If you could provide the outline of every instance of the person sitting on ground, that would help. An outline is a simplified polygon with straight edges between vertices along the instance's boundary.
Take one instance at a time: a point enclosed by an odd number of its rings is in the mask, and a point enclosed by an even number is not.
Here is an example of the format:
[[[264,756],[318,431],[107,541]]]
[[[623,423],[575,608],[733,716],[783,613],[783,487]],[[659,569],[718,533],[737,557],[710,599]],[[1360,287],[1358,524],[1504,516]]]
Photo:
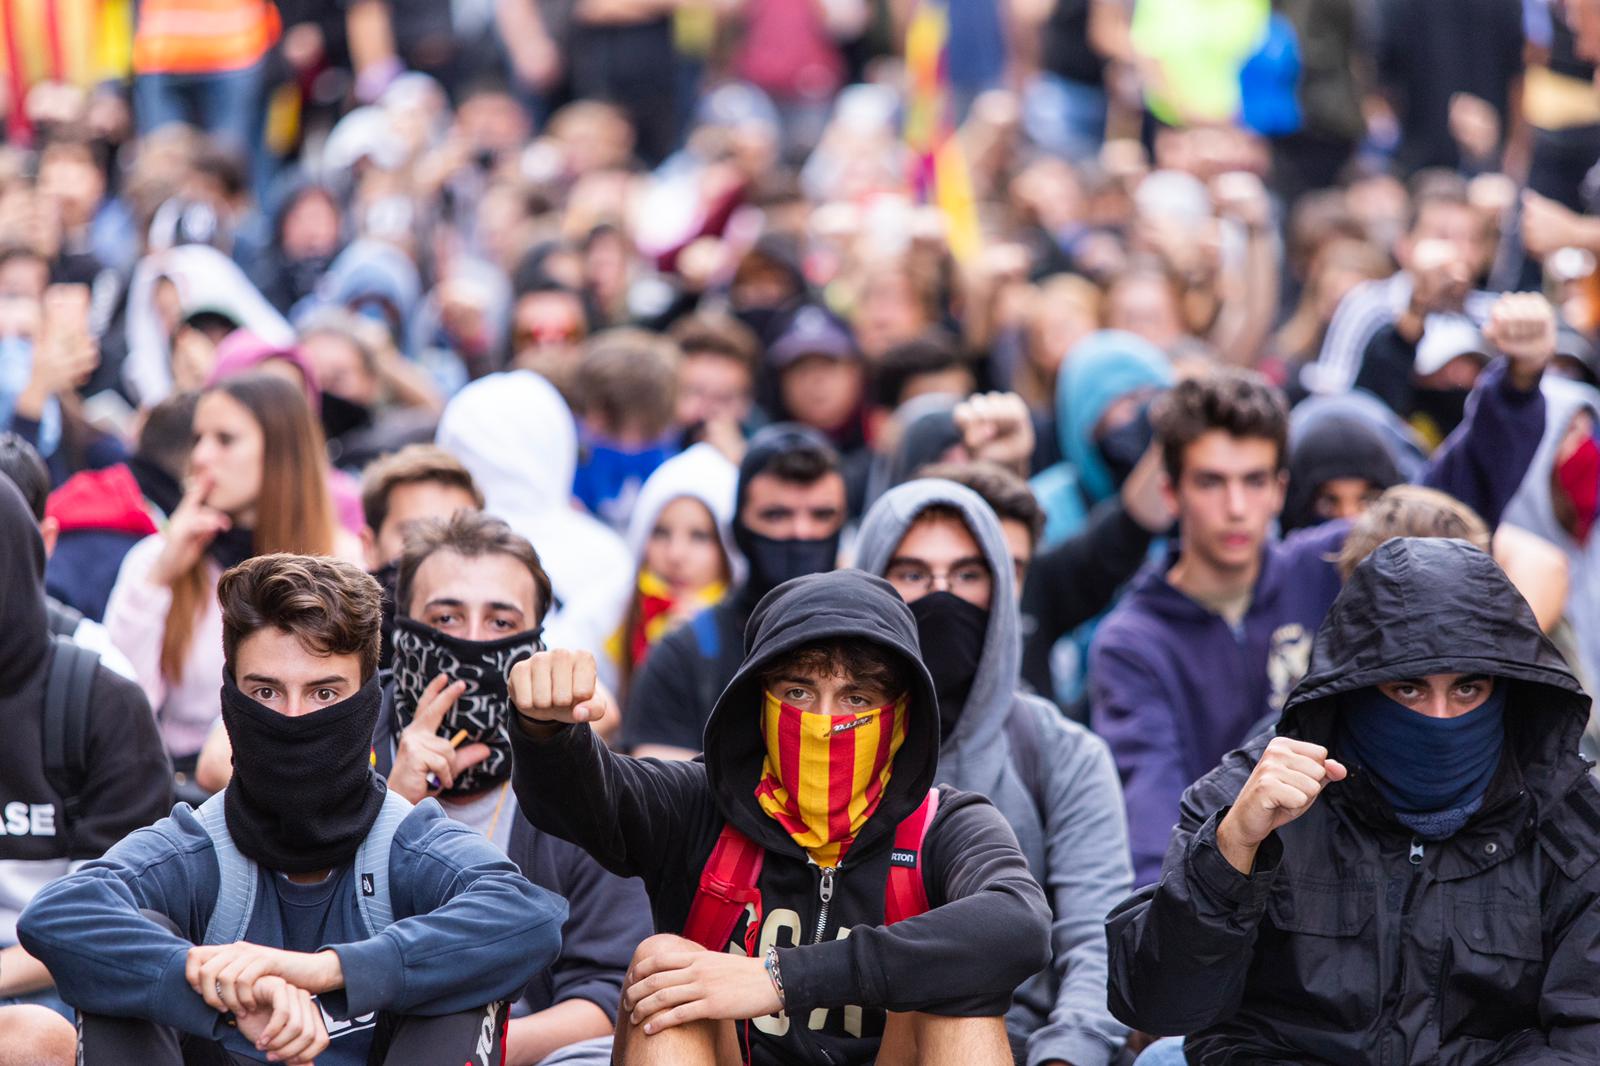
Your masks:
[[[940,708],[940,781],[989,796],[1010,824],[1038,882],[1047,887],[1053,916],[1051,966],[1020,987],[1006,1022],[1020,1060],[1106,1066],[1120,1050],[1127,1031],[1105,1010],[1104,914],[1128,893],[1133,881],[1120,785],[1107,745],[1080,725],[1066,721],[1050,703],[1019,691],[1020,622],[1014,573],[1001,524],[979,495],[951,482],[922,477],[889,490],[866,512],[858,539],[858,567],[885,578],[911,607],[923,660],[934,680]]]
[[[933,680],[919,658],[915,618],[888,583],[857,571],[841,571],[791,580],[764,597],[751,618],[747,656],[711,715],[703,761],[665,762],[612,754],[589,726],[613,708],[589,654],[544,652],[512,669],[514,788],[530,822],[581,845],[614,873],[643,876],[659,934],[642,943],[628,970],[615,1061],[622,1064],[872,1062],[997,1066],[1012,1063],[1003,1020],[1013,989],[1048,962],[1048,907],[1003,816],[984,797],[936,785],[940,715]]]
[[[1137,885],[1155,880],[1184,789],[1277,712],[1305,669],[1313,636],[1339,589],[1340,577],[1331,563],[1350,526],[1338,519],[1278,540],[1270,531],[1284,504],[1288,417],[1281,392],[1252,372],[1228,370],[1180,382],[1151,409],[1169,484],[1163,489],[1178,517],[1180,534],[1165,556],[1145,567],[1098,629],[1089,657],[1092,728],[1109,743],[1124,783]],[[1432,456],[1421,480],[1471,506],[1492,528],[1515,494],[1544,430],[1545,403],[1538,385],[1554,349],[1554,314],[1547,301],[1522,295],[1504,297],[1491,317],[1491,333],[1507,356],[1484,371],[1460,429]]]
[[[83,861],[96,858],[127,834],[160,818],[171,804],[171,773],[149,705],[136,683],[119,676],[50,631],[44,588],[45,552],[35,519],[15,484],[0,476],[0,598],[0,717],[7,725],[8,742],[0,752],[0,867],[6,872],[0,879],[0,1066],[72,1065],[75,1042],[68,1008],[53,991],[53,974],[16,939],[17,918],[39,889]],[[62,740],[59,765],[49,752],[53,726]],[[73,719],[80,724],[75,745],[68,739]]]
[[[550,583],[532,546],[499,520],[465,508],[446,518],[412,522],[397,566],[398,586],[402,590],[394,666],[379,674],[381,705],[372,740],[374,766],[392,791],[415,803],[433,796],[450,817],[474,829],[509,856],[534,884],[570,900],[561,956],[529,986],[507,1031],[507,1062],[529,1066],[565,1048],[564,1066],[607,1063],[623,974],[634,948],[651,933],[642,885],[609,874],[579,848],[535,830],[508,800],[511,770],[508,731],[512,716],[505,680],[510,664],[542,647],[542,624],[550,598]],[[201,772],[220,773],[219,788],[226,784],[232,756],[225,731],[214,752],[209,744]]]
[[[1158,883],[1128,898],[1109,918],[1111,1010],[1130,1025],[1154,1034],[1188,1034],[1182,1052],[1194,1066],[1240,1061],[1590,1063],[1600,1060],[1600,1005],[1585,992],[1598,981],[1600,795],[1577,748],[1591,702],[1510,581],[1489,555],[1459,539],[1401,538],[1385,542],[1356,567],[1315,637],[1309,672],[1292,693],[1276,729],[1231,754],[1186,793]]]
[[[18,924],[22,942],[55,973],[63,998],[80,1011],[82,1061],[175,1065],[219,1047],[238,1058],[266,1053],[286,1063],[410,1063],[502,1054],[507,1000],[556,958],[566,908],[563,901],[532,885],[482,836],[447,818],[434,800],[413,805],[388,789],[369,762],[381,700],[378,680],[379,592],[376,582],[350,563],[282,554],[256,557],[224,573],[218,584],[225,662],[221,712],[234,745],[235,776],[226,789],[196,811],[181,803],[168,818],[123,839],[103,857],[60,879],[36,896]]]

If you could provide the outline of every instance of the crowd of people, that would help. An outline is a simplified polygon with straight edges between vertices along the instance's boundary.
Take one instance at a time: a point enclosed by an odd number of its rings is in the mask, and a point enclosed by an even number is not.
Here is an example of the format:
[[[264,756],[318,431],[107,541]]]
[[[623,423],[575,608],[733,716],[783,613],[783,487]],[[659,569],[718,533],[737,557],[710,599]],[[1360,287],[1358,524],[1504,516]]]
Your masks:
[[[1600,1063],[1600,724],[1589,699],[1600,672],[1600,0],[577,0],[149,0],[0,6],[0,694],[0,1066],[239,1063],[541,1066],[915,1063],[930,1066],[1222,1066],[1233,1063]]]

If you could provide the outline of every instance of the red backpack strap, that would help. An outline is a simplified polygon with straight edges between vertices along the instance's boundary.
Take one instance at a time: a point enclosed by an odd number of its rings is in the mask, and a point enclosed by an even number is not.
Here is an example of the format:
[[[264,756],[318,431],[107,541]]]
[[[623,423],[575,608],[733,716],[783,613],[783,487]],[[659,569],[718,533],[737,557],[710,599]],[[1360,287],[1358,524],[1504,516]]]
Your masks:
[[[927,912],[929,905],[922,870],[922,855],[925,838],[938,810],[940,792],[934,787],[915,812],[900,823],[896,830],[886,885],[885,911],[886,925]]]
[[[728,822],[724,827],[701,873],[699,884],[681,935],[712,951],[724,952],[747,904],[754,903],[760,910],[760,894],[757,888],[765,851]]]

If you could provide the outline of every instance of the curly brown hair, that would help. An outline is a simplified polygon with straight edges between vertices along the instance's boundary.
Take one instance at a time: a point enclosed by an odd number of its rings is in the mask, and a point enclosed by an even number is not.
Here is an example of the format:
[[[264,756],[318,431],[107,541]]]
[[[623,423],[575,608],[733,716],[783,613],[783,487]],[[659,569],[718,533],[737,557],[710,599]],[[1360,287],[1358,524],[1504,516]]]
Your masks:
[[[902,655],[868,640],[828,638],[801,645],[784,653],[763,668],[760,677],[762,686],[770,689],[775,682],[798,674],[820,676],[842,676],[861,686],[881,689],[893,700],[910,691],[913,681],[913,668]]]
[[[363,684],[378,670],[381,635],[381,590],[376,580],[353,564],[325,557],[279,553],[254,557],[226,571],[219,580],[217,592],[222,612],[225,665],[231,675],[240,641],[265,628],[277,628],[292,634],[307,651],[319,656],[354,654],[359,656]]]
[[[1257,372],[1220,366],[1204,376],[1182,380],[1152,403],[1150,417],[1157,438],[1161,441],[1164,467],[1174,486],[1180,481],[1186,449],[1206,433],[1218,429],[1237,439],[1263,439],[1273,444],[1277,452],[1276,468],[1281,472],[1287,464],[1288,408],[1282,393]]]

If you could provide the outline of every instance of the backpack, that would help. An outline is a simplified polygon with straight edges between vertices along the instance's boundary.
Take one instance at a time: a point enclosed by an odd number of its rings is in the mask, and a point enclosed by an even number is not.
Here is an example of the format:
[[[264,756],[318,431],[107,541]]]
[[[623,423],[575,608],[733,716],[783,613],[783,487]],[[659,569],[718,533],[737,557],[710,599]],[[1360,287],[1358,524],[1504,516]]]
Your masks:
[[[52,635],[69,639],[73,637],[84,618],[83,614],[75,609],[52,598],[46,599],[46,608],[49,628]]]
[[[81,814],[83,788],[88,778],[88,736],[91,693],[99,663],[98,653],[57,635],[52,637],[52,652],[46,680],[42,732],[43,771],[47,782],[62,799],[60,833],[71,853],[74,827]]]
[[[755,958],[762,911],[758,882],[766,851],[730,823],[725,824],[703,870],[681,935],[714,952],[725,951],[731,934],[749,904],[755,908],[755,917],[748,925],[745,938],[746,954]],[[896,829],[885,891],[885,921],[889,925],[929,910],[921,863],[923,842],[939,807],[938,788],[933,788],[916,811],[902,821]]]
[[[219,891],[202,943],[208,945],[242,942],[254,911],[258,885],[257,864],[239,852],[227,827],[224,806],[225,789],[203,802],[195,813],[213,843],[219,869]],[[357,908],[370,939],[394,922],[388,872],[391,847],[397,827],[413,809],[413,805],[393,791],[386,791],[380,812],[355,854]]]

